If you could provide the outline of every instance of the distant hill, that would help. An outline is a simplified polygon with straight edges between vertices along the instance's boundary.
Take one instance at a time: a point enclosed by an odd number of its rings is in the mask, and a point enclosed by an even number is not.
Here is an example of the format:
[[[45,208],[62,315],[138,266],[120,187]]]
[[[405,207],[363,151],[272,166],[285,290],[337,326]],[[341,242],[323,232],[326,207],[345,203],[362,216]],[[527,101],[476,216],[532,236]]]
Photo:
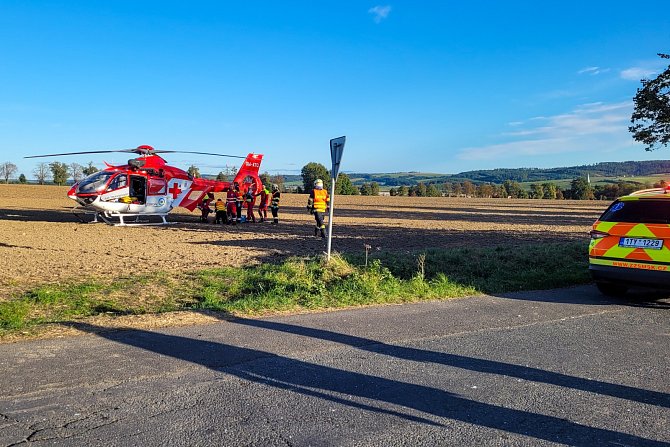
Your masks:
[[[374,181],[384,186],[411,186],[420,182],[428,183],[460,182],[467,180],[477,183],[487,182],[500,184],[507,180],[522,182],[535,182],[564,180],[587,176],[610,177],[635,177],[659,174],[670,173],[670,161],[666,160],[650,161],[605,162],[589,165],[543,169],[539,168],[515,168],[511,169],[503,168],[488,170],[465,171],[454,175],[413,172],[389,173],[375,173],[371,174],[359,173],[347,173],[354,184],[359,185],[363,183]],[[301,179],[298,175],[296,179]]]

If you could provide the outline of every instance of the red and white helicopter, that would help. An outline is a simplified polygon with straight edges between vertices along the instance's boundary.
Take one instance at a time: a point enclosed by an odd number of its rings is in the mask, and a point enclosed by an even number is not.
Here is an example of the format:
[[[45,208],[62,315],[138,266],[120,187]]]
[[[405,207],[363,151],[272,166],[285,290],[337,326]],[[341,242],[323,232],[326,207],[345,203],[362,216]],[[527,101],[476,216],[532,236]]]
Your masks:
[[[262,184],[258,174],[263,155],[250,153],[246,157],[200,152],[168,150],[155,150],[152,146],[143,145],[134,149],[78,152],[31,156],[24,158],[50,157],[68,155],[121,152],[137,153],[139,157],[128,160],[128,164],[116,166],[106,163],[106,168],[90,175],[74,184],[68,192],[68,196],[79,204],[72,211],[76,213],[81,212],[94,215],[93,222],[100,220],[111,225],[165,225],[170,223],[165,218],[174,207],[183,207],[192,211],[200,204],[205,196],[211,193],[228,191],[234,183],[238,184],[242,193],[252,186],[257,191],[261,190]],[[169,165],[158,153],[184,153],[244,158],[244,162],[232,182],[228,182],[191,177],[187,172]],[[161,218],[158,223],[139,219],[153,216]],[[127,223],[125,218],[133,218]]]

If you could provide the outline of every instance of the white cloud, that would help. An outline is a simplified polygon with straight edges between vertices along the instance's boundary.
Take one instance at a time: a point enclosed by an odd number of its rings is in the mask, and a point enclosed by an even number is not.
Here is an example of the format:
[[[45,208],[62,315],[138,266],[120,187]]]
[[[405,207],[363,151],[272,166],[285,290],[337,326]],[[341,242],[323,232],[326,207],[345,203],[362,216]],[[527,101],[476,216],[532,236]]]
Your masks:
[[[390,13],[391,9],[390,5],[381,6],[380,4],[369,9],[368,12],[373,15],[373,19],[375,23],[379,23],[383,20],[387,18]]]
[[[635,66],[621,70],[620,77],[626,80],[639,81],[642,79],[648,79],[652,76],[659,73],[667,67],[667,60],[659,58],[640,62]]]
[[[586,67],[578,71],[577,73],[581,75],[581,74],[596,75],[604,73],[606,73],[611,70],[608,68],[603,68],[595,66],[591,66],[593,67]]]
[[[458,158],[465,160],[485,160],[509,158],[521,156],[539,156],[553,154],[589,151],[606,153],[614,148],[631,145],[631,137],[628,131],[628,125],[633,106],[630,101],[616,103],[592,103],[580,105],[568,113],[545,117],[535,117],[528,120],[528,127],[504,134],[503,137],[512,141],[477,147],[470,147],[460,150]]]
[[[620,75],[623,79],[627,80],[638,81],[644,78],[646,79],[655,74],[658,73],[658,70],[649,68],[637,67],[632,67],[621,71]]]

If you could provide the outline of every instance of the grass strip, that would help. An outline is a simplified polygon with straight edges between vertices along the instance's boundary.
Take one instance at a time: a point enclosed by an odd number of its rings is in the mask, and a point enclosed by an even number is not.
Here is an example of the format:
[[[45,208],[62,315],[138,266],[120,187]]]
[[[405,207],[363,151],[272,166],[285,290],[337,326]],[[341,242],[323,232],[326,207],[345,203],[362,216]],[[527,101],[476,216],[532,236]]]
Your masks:
[[[439,249],[403,254],[378,252],[371,255],[366,266],[364,255],[334,256],[328,264],[323,258],[292,258],[276,264],[265,264],[249,267],[200,270],[175,275],[162,272],[124,277],[108,282],[87,281],[44,285],[0,303],[0,335],[21,331],[47,323],[61,323],[101,314],[124,315],[202,309],[221,311],[239,315],[256,315],[266,312],[311,310],[377,304],[412,302],[489,293],[555,288],[588,282],[586,243],[576,242],[515,247],[498,247]]]

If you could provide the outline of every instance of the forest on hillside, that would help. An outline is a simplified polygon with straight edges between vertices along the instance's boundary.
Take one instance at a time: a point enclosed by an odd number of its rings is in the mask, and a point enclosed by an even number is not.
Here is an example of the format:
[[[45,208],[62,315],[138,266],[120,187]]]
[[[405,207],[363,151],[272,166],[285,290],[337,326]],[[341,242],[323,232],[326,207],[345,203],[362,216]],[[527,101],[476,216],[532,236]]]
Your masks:
[[[420,183],[438,183],[470,180],[475,183],[502,183],[506,181],[527,182],[535,182],[565,180],[581,177],[592,176],[616,177],[633,176],[644,176],[657,174],[670,173],[670,160],[606,162],[589,165],[553,168],[501,168],[489,170],[481,170],[469,171],[451,175],[413,172],[399,173],[352,173],[348,174],[354,184],[359,184],[373,181],[385,186],[410,186]]]

